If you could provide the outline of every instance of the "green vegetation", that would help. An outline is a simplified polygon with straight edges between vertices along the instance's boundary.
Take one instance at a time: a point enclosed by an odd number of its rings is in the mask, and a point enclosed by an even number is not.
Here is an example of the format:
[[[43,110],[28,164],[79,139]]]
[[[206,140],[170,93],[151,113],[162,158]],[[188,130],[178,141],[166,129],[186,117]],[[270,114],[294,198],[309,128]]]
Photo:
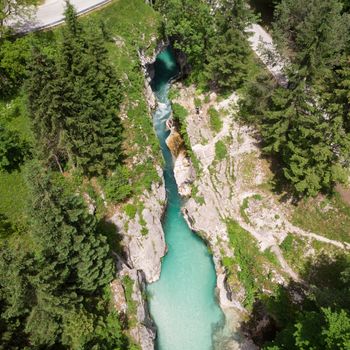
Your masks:
[[[220,161],[224,160],[227,156],[227,149],[225,144],[224,141],[220,140],[216,142],[215,147],[215,159],[219,161]]]
[[[197,186],[193,185],[192,184],[191,193],[191,198],[193,198],[198,204],[203,205],[205,204],[205,200],[203,196],[199,196],[198,194],[199,190]]]
[[[134,219],[136,215],[137,211],[137,207],[135,205],[131,204],[126,204],[128,205],[125,205],[124,209],[125,213],[129,216],[130,219]]]
[[[22,140],[19,133],[14,131],[8,130],[0,126],[0,171],[7,171],[9,172],[15,169],[18,169],[21,164],[25,161],[25,159],[29,152],[29,146],[26,142]]]
[[[165,18],[165,33],[170,39],[175,49],[185,54],[188,64],[191,68],[191,80],[199,83],[201,88],[211,87],[221,90],[230,90],[240,87],[247,75],[247,68],[246,61],[250,59],[251,53],[246,39],[247,35],[244,30],[251,21],[253,17],[244,0],[235,1],[231,0],[223,0],[220,6],[211,7],[211,4],[203,0],[190,0],[185,2],[178,0],[159,0],[155,5]]]
[[[28,182],[30,193],[27,209],[29,216],[28,225],[19,232],[9,232],[6,240],[2,241],[0,258],[1,322],[2,335],[0,344],[6,348],[22,348],[23,344],[30,342],[34,347],[68,346],[75,349],[86,347],[108,348],[122,346],[127,340],[120,330],[117,317],[110,309],[110,302],[103,291],[113,277],[114,265],[109,255],[109,247],[104,236],[97,230],[97,221],[92,215],[88,214],[82,198],[64,187],[64,178],[60,175],[43,170],[39,163],[35,162],[28,167]],[[13,290],[17,291],[17,297],[13,298]],[[80,331],[76,332],[77,326]]]
[[[37,140],[40,157],[50,165],[51,161],[62,172],[67,162],[74,168],[79,167],[88,175],[105,174],[116,166],[121,152],[121,129],[118,115],[121,98],[120,84],[109,62],[108,54],[103,42],[103,33],[95,28],[91,32],[86,30],[77,20],[73,5],[68,5],[66,12],[66,25],[63,30],[62,41],[57,45],[55,61],[51,59],[37,49],[34,51],[29,67],[30,74],[27,81],[28,109],[33,122],[33,130]]]
[[[130,173],[129,169],[124,166],[118,165],[116,170],[113,175],[107,178],[104,188],[106,196],[109,200],[115,203],[120,202],[127,198],[132,192],[132,188],[129,181]]]
[[[305,263],[303,257],[305,253],[306,242],[302,239],[290,233],[289,232],[284,241],[280,245],[284,257],[291,267],[297,271],[302,271]]]
[[[311,198],[300,201],[293,212],[292,221],[294,224],[305,229],[332,239],[343,241],[350,242],[349,230],[350,220],[350,206],[343,202],[339,195],[336,194],[330,198],[325,198],[321,200],[318,198]]]
[[[288,87],[274,87],[267,76],[260,75],[248,90],[252,93],[242,105],[243,116],[259,125],[264,143],[264,151],[277,157],[282,165],[281,174],[290,184],[297,195],[315,196],[321,191],[331,191],[336,183],[346,181],[346,170],[350,147],[350,137],[348,125],[348,108],[349,104],[348,87],[348,63],[349,47],[346,40],[349,31],[347,14],[343,12],[341,2],[337,0],[308,1],[307,6],[301,1],[282,0],[276,7],[274,31],[279,47],[290,57],[291,65],[287,73],[289,81]]]
[[[227,222],[227,226],[230,242],[234,252],[234,258],[225,258],[224,265],[229,267],[229,274],[237,274],[239,280],[242,284],[245,290],[245,298],[244,303],[247,308],[251,309],[256,298],[260,295],[263,288],[270,288],[272,285],[269,274],[266,273],[265,268],[270,265],[269,261],[259,249],[256,241],[249,233],[239,226],[237,222],[231,220]],[[238,265],[241,269],[239,271],[235,270],[233,263]]]
[[[125,290],[125,295],[127,303],[129,317],[129,321],[131,324],[131,326],[133,322],[134,324],[136,319],[137,305],[132,296],[133,294],[134,281],[128,276],[123,277],[123,283]]]
[[[177,103],[173,103],[172,105],[173,115],[174,120],[179,124],[180,133],[183,139],[185,144],[186,150],[191,159],[195,169],[198,175],[200,172],[200,164],[196,156],[192,150],[192,147],[187,132],[187,123],[186,118],[188,114],[188,111],[181,105]]]
[[[302,287],[294,283],[287,287],[278,287],[274,295],[270,297],[265,297],[264,304],[268,311],[276,321],[278,329],[276,338],[272,341],[267,343],[263,348],[272,350],[285,349],[297,350],[302,349],[348,349],[350,342],[350,322],[349,303],[350,299],[349,288],[349,267],[350,261],[348,256],[340,255],[331,258],[322,255],[316,260],[310,261],[302,277],[312,286],[311,291],[305,294]],[[297,302],[294,296],[297,292],[301,298]]]
[[[249,207],[249,201],[252,199],[260,201],[262,200],[262,196],[259,194],[255,194],[255,195],[248,197],[244,198],[242,205],[240,207],[240,213],[245,222],[249,224],[250,222],[250,220],[247,214],[246,213],[246,209],[250,208]]]
[[[208,110],[210,125],[211,129],[215,132],[217,133],[221,131],[223,124],[219,113],[215,108],[211,106]]]

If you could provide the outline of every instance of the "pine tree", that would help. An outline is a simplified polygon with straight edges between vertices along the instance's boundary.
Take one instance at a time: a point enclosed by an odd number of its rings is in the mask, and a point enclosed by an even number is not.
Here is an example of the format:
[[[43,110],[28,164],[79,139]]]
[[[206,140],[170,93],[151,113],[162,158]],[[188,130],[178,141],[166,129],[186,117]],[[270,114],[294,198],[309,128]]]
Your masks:
[[[282,159],[284,176],[291,182],[297,193],[314,196],[321,190],[331,190],[337,181],[344,181],[344,170],[340,160],[348,156],[350,141],[344,130],[342,116],[336,110],[328,108],[320,97],[316,98],[315,92],[306,89],[305,83],[299,83],[292,89],[278,88],[272,96],[270,109],[265,114],[262,124],[262,134],[264,138],[266,152],[276,154]],[[304,95],[306,90],[308,91],[308,96]]]
[[[64,141],[64,116],[62,112],[63,93],[54,61],[50,59],[36,48],[34,48],[29,68],[30,73],[26,84],[26,88],[28,97],[28,107],[29,113],[32,119],[32,127],[36,142],[39,158],[44,160],[49,164],[54,163],[56,168],[58,167],[62,173],[64,164],[67,160],[67,150]]]
[[[32,219],[32,234],[38,250],[35,271],[30,277],[30,283],[33,287],[36,301],[29,314],[26,329],[33,344],[50,346],[58,341],[62,330],[62,322],[67,313],[79,309],[85,299],[101,295],[102,288],[110,282],[113,276],[114,265],[109,255],[109,248],[105,237],[98,233],[96,219],[88,213],[80,196],[71,192],[63,187],[60,178],[55,179],[54,175],[42,170],[39,165],[33,163],[29,170],[30,175],[29,184],[31,191],[30,215]]]
[[[338,0],[314,0],[306,2],[301,0],[284,0],[276,6],[276,21],[274,24],[274,29],[277,40],[280,46],[284,47],[291,57],[293,62],[299,65],[293,69],[299,71],[299,75],[307,78],[308,81],[316,80],[324,75],[326,70],[331,68],[339,63],[343,52],[346,47],[349,27],[348,22],[348,16],[342,13],[342,3]]]
[[[205,67],[205,74],[212,86],[224,90],[234,90],[242,86],[248,74],[248,67],[247,62],[251,57],[251,51],[243,34],[236,29],[230,28],[225,33],[216,36],[211,40],[211,44],[208,50],[207,59],[208,62]]]
[[[248,66],[247,61],[251,60],[251,50],[248,44],[247,39],[246,27],[251,23],[253,17],[252,13],[244,0],[235,1],[227,0],[222,2],[220,7],[217,9],[215,19],[215,33],[209,42],[209,46],[206,57],[207,63],[205,66],[205,75],[212,86],[221,89],[233,90],[239,88],[245,80],[248,74]]]
[[[117,79],[108,59],[108,54],[103,42],[101,33],[87,33],[77,20],[73,6],[68,4],[66,12],[66,20],[67,24],[63,31],[63,37],[55,62],[39,52],[34,52],[31,67],[31,74],[27,85],[29,110],[33,121],[33,129],[37,139],[40,158],[44,159],[49,163],[54,162],[61,172],[68,161],[70,166],[82,168],[85,174],[91,175],[104,174],[115,168],[121,154],[121,124],[118,116],[121,99],[120,83]]]
[[[108,60],[108,55],[103,43],[101,33],[85,32],[78,22],[73,7],[69,4],[66,11],[67,26],[64,31],[62,46],[62,54],[58,62],[60,78],[64,87],[63,113],[65,117],[65,129],[67,133],[67,143],[72,162],[76,165],[83,168],[87,174],[101,174],[115,167],[121,153],[121,125],[118,117],[119,105],[121,100],[120,85]]]

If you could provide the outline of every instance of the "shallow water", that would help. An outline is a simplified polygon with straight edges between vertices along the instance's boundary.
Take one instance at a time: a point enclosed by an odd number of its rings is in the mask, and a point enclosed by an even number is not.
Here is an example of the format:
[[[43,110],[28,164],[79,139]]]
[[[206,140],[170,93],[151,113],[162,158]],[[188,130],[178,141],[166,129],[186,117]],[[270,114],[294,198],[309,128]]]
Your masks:
[[[157,350],[208,350],[213,348],[212,341],[214,331],[223,320],[223,315],[217,303],[215,296],[216,275],[212,259],[203,241],[190,230],[181,213],[181,199],[179,195],[173,173],[173,164],[172,157],[164,141],[169,133],[165,128],[165,122],[171,114],[171,106],[168,98],[169,80],[178,73],[177,67],[171,49],[167,49],[158,55],[155,65],[155,78],[151,84],[160,105],[154,114],[154,125],[158,136],[165,161],[164,177],[168,198],[168,205],[163,226],[168,247],[168,252],[162,262],[162,271],[159,281],[148,286],[149,301],[151,314],[157,326]]]

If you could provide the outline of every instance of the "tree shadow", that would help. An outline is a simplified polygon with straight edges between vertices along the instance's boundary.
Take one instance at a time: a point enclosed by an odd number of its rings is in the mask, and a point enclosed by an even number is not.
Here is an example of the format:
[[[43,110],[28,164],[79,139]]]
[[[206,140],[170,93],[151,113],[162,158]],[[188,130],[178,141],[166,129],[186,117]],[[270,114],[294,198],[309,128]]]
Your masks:
[[[300,276],[303,282],[290,281],[287,286],[279,285],[271,295],[264,295],[255,301],[249,320],[243,323],[241,331],[257,345],[261,347],[274,341],[294,344],[294,335],[297,323],[302,324],[305,338],[315,338],[317,343],[317,337],[321,337],[321,326],[325,326],[323,308],[330,308],[334,313],[343,310],[350,312],[350,258],[349,254],[343,253],[332,257],[321,253],[316,259],[308,259]],[[294,349],[293,345],[289,345],[288,349]],[[317,325],[320,329],[318,334]]]
[[[117,226],[113,223],[109,221],[106,220],[106,218],[102,218],[98,223],[97,228],[98,232],[99,232],[107,238],[107,242],[109,246],[111,251],[117,254],[124,259],[127,260],[127,255],[122,244],[122,240],[123,238],[121,234],[119,232]]]

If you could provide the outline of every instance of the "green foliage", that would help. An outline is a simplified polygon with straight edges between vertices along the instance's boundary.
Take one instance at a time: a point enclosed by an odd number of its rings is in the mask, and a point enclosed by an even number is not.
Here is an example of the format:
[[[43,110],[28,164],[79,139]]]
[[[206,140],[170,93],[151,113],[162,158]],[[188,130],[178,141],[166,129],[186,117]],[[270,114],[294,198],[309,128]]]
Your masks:
[[[25,141],[21,139],[18,132],[11,131],[6,129],[0,125],[0,171],[4,170],[9,172],[15,169],[18,169],[21,164],[25,161],[25,159],[30,153],[29,145]]]
[[[125,292],[125,296],[127,303],[128,310],[129,320],[131,323],[135,322],[135,318],[137,310],[137,305],[132,296],[133,294],[133,290],[134,282],[129,276],[125,276],[122,280]]]
[[[131,204],[126,204],[128,205],[125,205],[124,209],[125,213],[129,216],[130,219],[134,219],[136,215],[137,211],[137,207],[135,205]]]
[[[261,124],[265,111],[269,109],[269,99],[274,90],[275,86],[271,76],[264,70],[260,68],[258,74],[248,81],[244,88],[243,93],[243,97],[239,101],[239,114],[243,121],[248,123],[252,123],[257,125]]]
[[[295,53],[295,62],[299,65],[298,74],[305,76],[309,79],[313,79],[317,77],[322,77],[326,68],[337,64],[346,45],[348,32],[348,15],[341,13],[342,5],[340,1],[336,0],[313,0],[306,3],[301,0],[296,1],[292,0],[284,0],[276,6],[276,21],[274,26],[276,35],[281,46],[286,47]]]
[[[277,156],[282,164],[282,175],[298,195],[316,196],[320,191],[331,191],[337,182],[343,182],[346,178],[345,170],[349,156],[350,140],[348,125],[348,111],[349,101],[347,93],[348,87],[346,69],[340,68],[344,61],[343,56],[347,47],[348,15],[341,12],[341,4],[338,0],[326,1],[310,1],[306,4],[302,1],[282,0],[276,7],[275,35],[279,44],[290,58],[291,64],[286,72],[289,79],[288,88],[274,88],[268,76],[258,75],[255,82],[249,84],[244,93],[246,98],[241,103],[241,115],[246,121],[258,124],[265,144],[264,151]]]
[[[191,79],[199,83],[202,88],[209,85],[222,89],[233,89],[239,87],[246,77],[247,70],[246,61],[250,54],[250,50],[246,40],[245,29],[252,20],[252,14],[245,0],[234,1],[230,0],[225,0],[218,6],[213,7],[206,1],[202,0],[198,1],[192,0],[183,2],[179,0],[162,0],[156,2],[156,6],[165,17],[164,26],[165,35],[170,38],[174,48],[187,58],[187,67],[185,73],[191,70]]]
[[[200,99],[196,97],[194,99],[194,104],[196,108],[201,108],[202,104],[202,103],[201,99]]]
[[[164,30],[166,36],[172,39],[174,48],[181,51],[186,55],[189,62],[194,68],[203,66],[202,65],[203,52],[206,52],[207,38],[212,35],[213,18],[210,12],[210,8],[205,0],[190,0],[185,2],[178,0],[161,0],[156,2],[156,6],[165,17]]]
[[[130,172],[128,168],[122,165],[118,165],[115,172],[105,180],[105,184],[104,189],[105,189],[105,193],[108,199],[113,202],[116,203],[120,202],[125,199],[130,195],[132,191],[132,187],[129,180],[130,176]]]
[[[248,309],[252,308],[253,303],[256,297],[259,293],[265,282],[266,275],[263,271],[261,256],[257,243],[250,235],[249,233],[239,226],[237,222],[231,220],[227,222],[228,232],[231,246],[234,250],[234,255],[233,262],[239,265],[240,269],[237,273],[239,279],[243,285],[245,292],[245,297],[244,304]],[[230,260],[226,263],[233,265]]]
[[[349,334],[350,324],[349,303],[350,299],[349,274],[350,261],[347,255],[339,255],[332,258],[322,255],[314,259],[310,260],[302,273],[302,277],[309,287],[305,294],[305,287],[292,282],[287,288],[279,286],[272,297],[264,297],[263,302],[267,310],[277,323],[278,330],[276,338],[270,343],[265,344],[264,349],[289,349],[293,350],[306,349],[348,349],[350,342]],[[292,241],[288,240],[284,247],[290,246]],[[295,298],[296,292],[299,297]]]
[[[349,234],[350,216],[350,208],[348,204],[344,203],[338,194],[336,194],[331,197],[322,200],[315,198],[306,199],[299,202],[293,213],[292,220],[293,224],[294,224],[305,229],[333,239],[350,242]]]
[[[188,116],[188,112],[185,107],[177,103],[173,103],[172,106],[173,115],[175,120],[179,121],[179,122],[182,126],[185,122],[186,124],[186,117]]]
[[[223,123],[220,116],[219,112],[213,107],[211,106],[208,110],[210,125],[211,129],[217,133],[222,129]]]
[[[82,168],[87,175],[104,174],[110,169],[116,166],[121,152],[120,148],[121,140],[121,126],[118,118],[119,106],[121,99],[120,84],[109,62],[108,54],[103,42],[102,35],[98,30],[85,30],[77,20],[75,12],[72,6],[68,5],[66,11],[66,26],[63,30],[63,37],[55,61],[50,59],[40,52],[35,52],[33,56],[27,88],[30,114],[33,120],[33,130],[37,137],[39,149],[41,150],[41,157],[47,161],[53,160],[61,171],[67,160],[73,165]]]
[[[27,217],[26,205],[29,193],[23,174],[22,170],[15,170],[10,173],[4,172],[0,172],[0,212],[8,217],[10,221],[18,225],[22,225],[26,221]]]
[[[227,149],[225,143],[221,140],[219,140],[215,145],[215,159],[219,161],[220,161],[224,160],[227,156]]]
[[[6,40],[0,41],[0,97],[5,98],[9,98],[17,91],[23,82],[26,75],[26,66],[29,60],[30,54],[30,40],[27,38],[20,38],[13,41]],[[0,39],[1,37],[1,23],[0,25]],[[0,18],[1,16],[1,9],[0,11]],[[2,2],[0,6],[2,6]]]
[[[243,33],[236,29],[230,27],[227,31],[220,35],[213,37],[208,52],[208,62],[205,67],[205,74],[209,81],[212,87],[225,91],[231,91],[240,88],[248,76],[248,67],[247,62],[251,57],[251,50]]]
[[[319,98],[317,103],[311,91],[305,96],[306,87],[304,83],[300,83],[293,90],[280,88],[275,90],[271,98],[270,109],[265,112],[262,124],[262,134],[264,138],[265,146],[264,151],[268,153],[277,154],[283,162],[283,173],[285,177],[293,186],[297,193],[314,196],[321,190],[331,190],[336,182],[345,180],[345,171],[341,161],[342,157],[347,157],[349,152],[350,138],[345,134],[341,115],[335,110],[328,109]],[[327,112],[327,118],[324,117]],[[323,108],[320,108],[321,103]]]

